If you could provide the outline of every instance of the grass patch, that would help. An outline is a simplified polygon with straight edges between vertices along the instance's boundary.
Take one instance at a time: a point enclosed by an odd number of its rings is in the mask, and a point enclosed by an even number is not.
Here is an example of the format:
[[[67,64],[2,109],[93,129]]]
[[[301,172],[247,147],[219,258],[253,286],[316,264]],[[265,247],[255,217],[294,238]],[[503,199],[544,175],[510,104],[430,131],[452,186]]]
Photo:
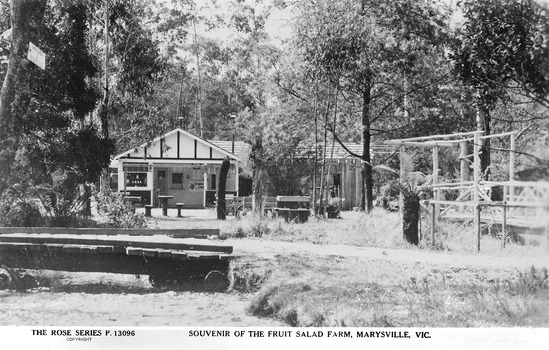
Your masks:
[[[544,327],[549,326],[549,297],[547,269],[520,271],[509,269],[483,269],[439,268],[433,265],[421,264],[414,265],[383,261],[364,260],[352,258],[307,256],[293,254],[277,257],[276,270],[262,262],[256,263],[256,270],[270,271],[262,276],[263,284],[251,301],[248,312],[256,316],[277,318],[293,326],[414,327],[472,327],[495,326],[511,327],[522,326]]]
[[[441,221],[437,228],[434,243],[432,239],[429,221],[424,218],[421,222],[421,240],[418,246],[412,246],[404,240],[402,230],[402,223],[397,213],[376,209],[369,214],[358,212],[342,212],[343,219],[334,219],[310,218],[308,222],[302,224],[285,222],[282,218],[272,218],[249,215],[239,220],[232,220],[218,224],[221,230],[221,238],[260,238],[278,241],[295,242],[308,242],[316,244],[338,244],[354,246],[389,248],[398,248],[442,251],[466,254],[477,254],[477,235],[471,222],[465,223],[458,223]],[[501,239],[498,235],[484,234],[481,238],[481,253],[488,255],[521,256],[538,256],[545,253],[546,248],[542,241],[544,235],[531,235],[526,238],[514,239],[508,239],[504,249],[502,249]]]

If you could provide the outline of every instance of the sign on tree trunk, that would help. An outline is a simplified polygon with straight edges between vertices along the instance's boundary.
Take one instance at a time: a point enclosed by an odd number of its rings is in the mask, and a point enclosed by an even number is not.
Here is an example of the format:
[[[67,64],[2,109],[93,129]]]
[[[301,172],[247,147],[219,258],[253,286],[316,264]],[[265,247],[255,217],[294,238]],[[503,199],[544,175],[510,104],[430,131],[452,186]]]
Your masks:
[[[45,70],[45,53],[42,51],[36,46],[31,42],[29,42],[28,57],[27,55],[28,60],[32,62],[42,69],[43,70]]]

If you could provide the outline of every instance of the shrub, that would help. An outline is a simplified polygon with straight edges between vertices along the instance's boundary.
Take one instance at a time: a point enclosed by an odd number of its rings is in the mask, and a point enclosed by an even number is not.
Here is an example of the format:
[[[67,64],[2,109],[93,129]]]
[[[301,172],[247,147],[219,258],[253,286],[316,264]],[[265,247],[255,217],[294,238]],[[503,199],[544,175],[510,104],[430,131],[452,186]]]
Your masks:
[[[10,187],[0,196],[0,226],[17,227],[26,227],[39,226],[43,224],[44,219],[40,210],[39,201],[33,197],[30,188],[26,182],[21,182]]]
[[[0,226],[15,227],[26,227],[41,226],[43,223],[43,218],[37,205],[28,199],[14,200],[5,199],[0,204]]]
[[[108,227],[121,228],[144,228],[147,224],[147,218],[142,214],[136,214],[132,204],[124,199],[122,195],[111,191],[109,189],[105,189],[94,194],[97,204],[97,213],[102,216],[105,221],[103,224]]]

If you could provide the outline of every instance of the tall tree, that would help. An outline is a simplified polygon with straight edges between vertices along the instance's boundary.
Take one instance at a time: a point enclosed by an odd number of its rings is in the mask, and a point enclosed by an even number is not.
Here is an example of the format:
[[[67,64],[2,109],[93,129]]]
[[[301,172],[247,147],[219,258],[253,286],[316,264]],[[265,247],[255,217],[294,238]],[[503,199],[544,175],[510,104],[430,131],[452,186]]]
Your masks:
[[[32,71],[37,69],[25,59],[30,41],[35,40],[39,32],[45,9],[46,0],[10,0],[11,26],[11,39],[10,54],[7,71],[3,82],[0,100],[0,195],[9,184],[11,175],[12,165],[15,159],[16,150],[19,146],[19,134],[17,128],[17,120],[26,114],[30,101],[31,95],[29,84]]]
[[[522,94],[546,103],[546,98],[549,91],[549,49],[547,45],[546,31],[549,20],[546,9],[533,0],[494,0],[468,1],[462,2],[465,21],[460,45],[454,50],[455,71],[464,83],[474,89],[477,111],[477,121],[478,129],[484,131],[486,135],[491,135],[492,112],[497,102],[508,99],[513,92],[522,91]],[[490,140],[486,139],[482,146],[481,161],[481,171],[488,177],[490,169]]]
[[[336,2],[324,1],[303,3],[300,17],[297,27],[297,48],[303,50],[305,59],[318,67],[320,72],[351,98],[360,107],[360,137],[363,148],[362,154],[349,153],[361,160],[362,191],[361,206],[363,210],[370,211],[373,206],[373,182],[370,149],[375,124],[378,130],[385,129],[383,122],[386,117],[397,115],[406,116],[406,99],[415,91],[426,84],[420,79],[420,68],[429,62],[425,58],[435,54],[438,45],[445,41],[445,17],[433,5],[426,1],[417,2],[405,0],[397,1],[356,1],[348,0]],[[443,50],[441,46],[437,55]]]

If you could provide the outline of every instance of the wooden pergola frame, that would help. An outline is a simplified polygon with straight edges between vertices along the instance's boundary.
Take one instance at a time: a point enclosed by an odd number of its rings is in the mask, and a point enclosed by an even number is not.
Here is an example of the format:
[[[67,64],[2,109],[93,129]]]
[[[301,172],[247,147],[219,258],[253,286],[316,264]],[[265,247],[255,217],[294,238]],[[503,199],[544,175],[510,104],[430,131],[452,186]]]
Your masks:
[[[486,195],[481,188],[480,151],[482,140],[510,136],[509,177],[509,202],[514,202],[514,192],[513,188],[515,173],[515,143],[517,131],[488,135],[483,135],[484,131],[472,131],[442,135],[436,135],[384,141],[387,145],[400,146],[400,158],[401,162],[400,173],[400,180],[404,180],[403,158],[406,146],[432,148],[432,159],[433,169],[431,185],[425,186],[435,190],[433,200],[427,201],[432,207],[432,239],[434,244],[436,222],[440,216],[440,204],[447,205],[472,206],[474,210],[473,220],[475,228],[478,233],[478,250],[480,250],[480,211],[485,202],[481,203],[481,199],[486,199]],[[457,143],[460,147],[460,183],[439,183],[439,147],[454,147]],[[441,190],[451,190],[463,190],[462,194],[454,201],[441,201]],[[469,168],[468,159],[473,156],[473,180],[469,181]],[[473,142],[473,154],[467,155],[467,142]],[[471,193],[473,200],[466,202],[458,202]],[[503,209],[503,216],[505,221],[505,210],[509,205],[504,201],[501,205]],[[504,223],[502,243],[504,246],[505,234],[505,223]],[[402,197],[399,208],[402,212]]]

